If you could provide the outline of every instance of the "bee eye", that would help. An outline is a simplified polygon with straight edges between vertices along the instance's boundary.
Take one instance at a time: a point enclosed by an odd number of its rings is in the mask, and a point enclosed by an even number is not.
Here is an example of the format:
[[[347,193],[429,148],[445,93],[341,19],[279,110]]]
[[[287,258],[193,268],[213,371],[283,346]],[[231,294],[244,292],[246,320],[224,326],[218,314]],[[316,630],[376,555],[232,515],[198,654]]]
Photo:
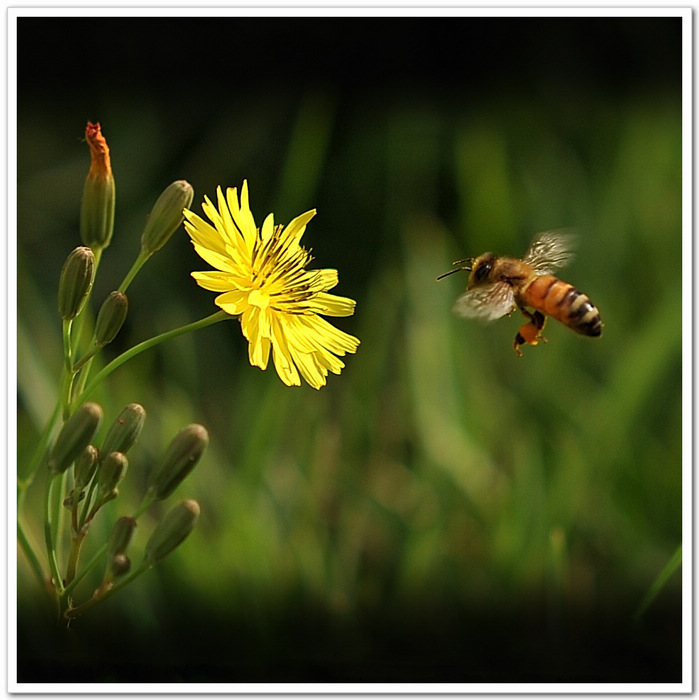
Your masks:
[[[490,273],[492,269],[492,260],[483,260],[473,271],[473,275],[475,283],[480,283],[484,282]]]

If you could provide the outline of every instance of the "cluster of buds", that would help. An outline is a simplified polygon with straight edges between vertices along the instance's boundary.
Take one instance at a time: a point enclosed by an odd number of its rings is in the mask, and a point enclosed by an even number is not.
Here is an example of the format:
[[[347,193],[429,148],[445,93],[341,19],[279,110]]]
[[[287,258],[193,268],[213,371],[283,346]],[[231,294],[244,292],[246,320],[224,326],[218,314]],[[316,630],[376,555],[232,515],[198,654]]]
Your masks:
[[[98,124],[87,123],[86,138],[91,154],[91,166],[84,184],[80,224],[81,235],[84,244],[71,252],[63,267],[59,283],[58,306],[60,316],[65,321],[72,321],[81,313],[91,293],[98,263],[104,249],[110,244],[114,228],[115,188],[108,145]],[[190,184],[182,179],[167,186],[156,201],[146,221],[141,238],[141,250],[136,263],[118,290],[112,291],[103,302],[98,312],[91,346],[73,367],[78,370],[100,350],[115,339],[125,322],[129,305],[125,290],[135,274],[148,258],[164,246],[183,222],[185,209],[190,207],[195,193]]]
[[[71,513],[73,550],[67,583],[75,576],[80,548],[98,511],[107,503],[119,496],[119,487],[126,475],[129,464],[127,454],[135,444],[144,426],[146,412],[137,402],[126,406],[109,428],[100,449],[94,443],[94,437],[102,421],[103,411],[97,403],[89,402],[82,405],[63,426],[49,455],[48,465],[51,478],[62,474],[72,467],[73,487],[63,504]],[[163,500],[172,494],[197,464],[208,444],[208,431],[201,425],[191,424],[179,431],[147,477],[145,493],[137,513],[142,513],[155,502]],[[187,498],[170,510],[157,525],[146,544],[142,568],[148,568],[171,552],[191,533],[199,514],[197,502]],[[122,516],[115,523],[106,547],[107,565],[103,582],[94,594],[99,597],[110,589],[114,581],[126,575],[131,570],[131,562],[127,553],[137,526],[137,516]]]
[[[48,454],[47,505],[53,486],[72,476],[63,504],[70,513],[71,548],[65,575],[60,570],[57,545],[48,515],[45,530],[51,576],[59,596],[70,606],[62,611],[67,619],[74,617],[168,555],[191,533],[199,514],[197,501],[187,499],[174,506],[157,524],[145,546],[140,566],[132,568],[129,551],[141,515],[153,504],[169,497],[198,463],[208,443],[208,432],[198,424],[188,425],[179,432],[144,481],[146,485],[141,504],[133,515],[119,517],[114,524],[109,539],[100,551],[106,555],[107,563],[102,583],[87,602],[73,607],[74,588],[95,562],[96,557],[80,572],[78,565],[82,545],[96,516],[106,504],[118,498],[121,485],[129,470],[129,453],[139,437],[145,423],[145,410],[137,402],[126,406],[109,428],[99,448],[95,439],[103,420],[103,409],[99,404],[86,400],[82,395],[94,356],[115,339],[125,323],[129,309],[126,289],[142,265],[168,242],[183,221],[184,211],[193,201],[193,189],[185,180],[178,180],[169,185],[157,199],[144,225],[139,255],[118,289],[109,293],[100,306],[93,326],[84,323],[102,254],[110,244],[114,230],[116,195],[109,148],[98,123],[88,123],[85,134],[91,155],[91,165],[83,187],[80,222],[82,243],[68,255],[61,272],[58,291],[58,311],[62,320],[65,362],[61,398],[64,423]],[[85,325],[92,330],[92,339],[80,337]]]

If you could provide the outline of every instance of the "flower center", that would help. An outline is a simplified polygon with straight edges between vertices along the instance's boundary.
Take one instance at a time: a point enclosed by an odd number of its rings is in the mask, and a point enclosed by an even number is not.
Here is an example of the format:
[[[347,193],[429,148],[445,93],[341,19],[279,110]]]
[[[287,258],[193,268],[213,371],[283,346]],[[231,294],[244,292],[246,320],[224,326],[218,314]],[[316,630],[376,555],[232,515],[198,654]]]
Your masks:
[[[248,303],[252,305],[258,306],[260,309],[264,309],[268,307],[270,302],[269,295],[259,289],[253,289],[248,295]]]

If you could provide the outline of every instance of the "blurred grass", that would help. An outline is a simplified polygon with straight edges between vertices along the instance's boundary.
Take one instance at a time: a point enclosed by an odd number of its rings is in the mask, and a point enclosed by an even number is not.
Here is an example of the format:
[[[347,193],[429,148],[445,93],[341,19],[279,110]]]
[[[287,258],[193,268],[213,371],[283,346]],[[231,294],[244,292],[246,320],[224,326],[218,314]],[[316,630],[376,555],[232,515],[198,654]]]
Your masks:
[[[97,299],[118,283],[133,259],[145,216],[161,188],[182,176],[195,186],[195,202],[248,178],[257,222],[272,210],[280,223],[314,206],[319,209],[303,240],[315,252],[314,266],[339,268],[338,293],[358,299],[357,313],[336,325],[362,339],[358,352],[323,391],[285,388],[273,372],[251,368],[237,321],[219,325],[151,351],[115,374],[97,396],[111,417],[130,401],[143,402],[149,415],[122,496],[110,505],[116,518],[135,504],[148,467],[180,427],[195,420],[209,426],[213,444],[178,494],[202,503],[201,523],[185,545],[102,612],[134,646],[119,657],[101,636],[99,619],[77,621],[84,637],[70,653],[77,667],[102,644],[108,668],[133,668],[155,638],[167,640],[150,661],[191,678],[239,680],[409,679],[424,666],[430,679],[549,679],[678,680],[680,579],[672,576],[647,612],[647,629],[626,628],[635,609],[682,540],[681,112],[674,91],[617,95],[595,91],[556,103],[556,95],[511,89],[465,109],[455,93],[390,94],[379,104],[370,92],[347,103],[332,85],[315,85],[299,93],[283,92],[276,111],[262,91],[198,124],[188,111],[166,135],[152,105],[118,103],[98,115],[111,148],[117,183],[117,230],[96,285]],[[88,157],[77,121],[52,131],[41,124],[39,102],[25,101],[18,133],[18,442],[20,466],[30,451],[54,398],[51,381],[61,363],[59,325],[54,316],[56,282],[64,257],[77,243],[77,214]],[[449,309],[467,280],[457,275],[435,282],[452,260],[490,250],[521,256],[535,232],[570,225],[581,233],[579,255],[563,276],[593,298],[606,325],[601,340],[582,339],[552,321],[546,328],[549,342],[516,357],[511,342],[520,322],[512,317],[484,327],[455,318]],[[204,269],[182,231],[146,268],[131,288],[130,320],[107,358],[147,337],[211,313],[213,297],[188,278],[191,270]],[[20,556],[20,609],[28,631],[38,624],[30,610],[38,593]],[[50,658],[53,652],[24,635],[27,659]],[[369,648],[394,661],[381,670],[366,663]],[[618,644],[615,660],[603,650],[605,633]],[[136,547],[142,546],[154,522],[142,522]],[[316,630],[314,641],[306,642],[298,630]]]

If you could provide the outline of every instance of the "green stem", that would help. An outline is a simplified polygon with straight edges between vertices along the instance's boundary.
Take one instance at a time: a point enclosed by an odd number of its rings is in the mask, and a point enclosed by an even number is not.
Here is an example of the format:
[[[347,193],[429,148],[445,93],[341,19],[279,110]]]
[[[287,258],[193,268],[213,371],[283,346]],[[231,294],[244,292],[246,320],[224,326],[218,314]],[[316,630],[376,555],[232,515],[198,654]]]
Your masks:
[[[38,557],[35,552],[25,532],[20,523],[17,523],[17,529],[18,541],[42,589],[42,590],[46,590],[46,584],[44,571]]]
[[[53,496],[56,482],[59,481],[56,477],[50,476],[47,482],[44,505],[45,510],[44,515],[44,531],[47,554],[53,585],[59,596],[63,595],[64,590],[59,568],[53,539],[52,526],[52,508]]]
[[[83,529],[87,521],[88,515],[90,512],[93,496],[97,483],[97,479],[93,478],[87,490],[86,495],[82,502],[82,512],[79,517],[77,525],[78,525],[78,529]]]
[[[72,364],[72,351],[71,338],[72,320],[64,320],[62,326],[63,335],[64,363],[60,384],[61,385],[60,400],[62,404],[63,414],[63,421],[67,420],[70,416],[70,408],[72,388],[75,375]]]
[[[79,558],[82,545],[87,534],[87,528],[81,528],[79,525],[78,515],[79,507],[79,499],[78,494],[74,493],[74,501],[71,508],[71,547],[66,574],[66,584],[70,583],[75,577]]]
[[[24,531],[22,524],[22,512],[25,496],[35,477],[39,467],[45,456],[51,435],[60,414],[61,403],[59,399],[56,404],[54,410],[41,435],[27,472],[17,480],[17,525],[19,542],[33,569],[42,582],[42,587],[45,583],[43,570],[36,553]]]
[[[64,356],[64,364],[66,371],[70,374],[72,374],[72,358],[71,335],[71,331],[73,323],[72,318],[67,320],[63,320],[62,327],[62,332]]]
[[[150,565],[144,560],[142,564],[135,570],[122,578],[116,583],[107,587],[101,586],[89,600],[79,606],[67,610],[64,616],[69,620],[79,616],[98,603],[106,599],[128,584],[149,569]]]
[[[127,289],[141,268],[153,253],[147,253],[142,249],[134,263],[119,287],[118,291],[125,293]]]
[[[93,345],[83,357],[74,364],[74,370],[76,373],[101,350],[101,346]],[[86,375],[84,373],[81,377]]]
[[[672,575],[682,564],[682,544],[680,544],[669,561],[663,569],[658,575],[645,596],[634,615],[634,619],[638,620]]]
[[[73,580],[68,583],[65,588],[65,594],[71,593],[72,591],[86,575],[90,571],[96,566],[106,553],[108,546],[107,542],[98,549],[90,560],[80,571]],[[144,497],[142,501],[135,512],[132,517],[137,520],[155,501],[153,498]]]
[[[133,347],[107,364],[92,380],[83,391],[77,400],[77,405],[81,405],[104,379],[126,362],[139,354],[168,340],[193,331],[201,329],[223,320],[235,318],[223,311],[219,311],[209,316],[192,323],[156,336]]]
[[[103,557],[107,550],[108,546],[106,542],[93,556],[87,564],[76,574],[75,578],[67,584],[64,590],[64,594],[70,594],[74,589],[82,580],[99,562]]]
[[[18,514],[21,501],[26,490],[31,484],[35,476],[37,469],[42,462],[47,450],[50,438],[61,411],[61,403],[59,398],[56,404],[53,412],[40,437],[35,451],[26,473],[22,477],[18,478]]]
[[[73,387],[73,394],[72,394],[74,406],[78,408],[81,404],[75,398],[81,396],[88,378],[94,358],[94,355],[87,359],[78,376],[78,378]]]

